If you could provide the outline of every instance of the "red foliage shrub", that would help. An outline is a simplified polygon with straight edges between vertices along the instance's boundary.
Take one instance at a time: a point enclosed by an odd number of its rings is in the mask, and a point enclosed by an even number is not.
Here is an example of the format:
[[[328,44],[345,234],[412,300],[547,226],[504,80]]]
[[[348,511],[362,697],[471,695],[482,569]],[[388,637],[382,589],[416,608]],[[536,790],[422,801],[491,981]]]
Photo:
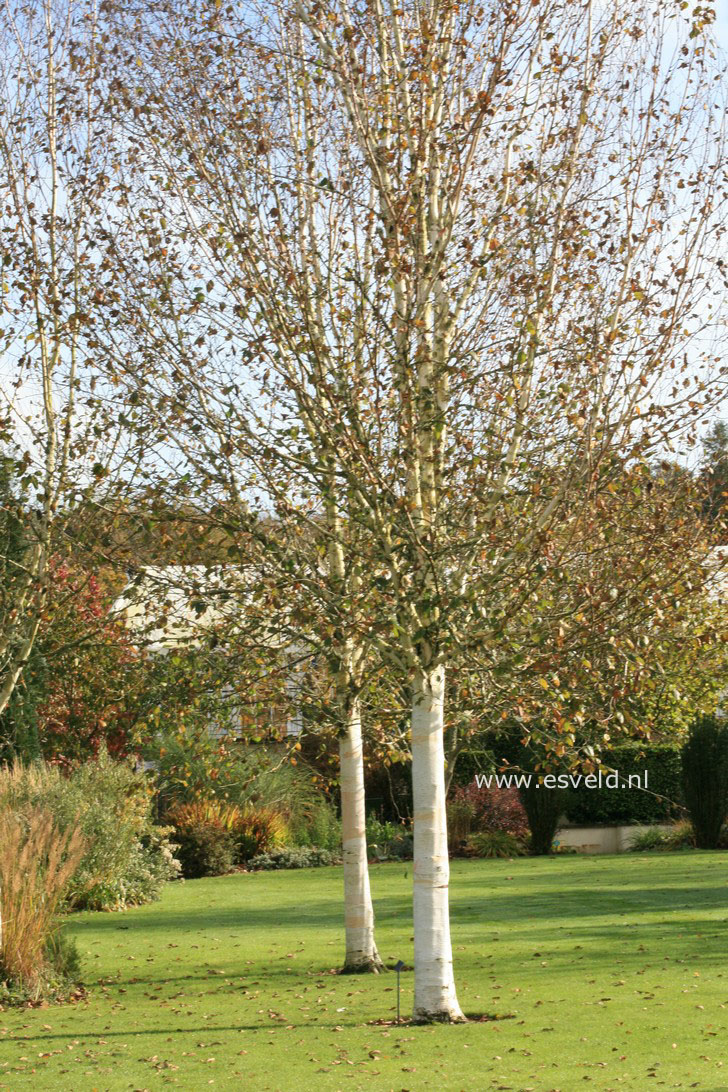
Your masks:
[[[519,838],[526,837],[529,829],[526,814],[520,800],[518,792],[516,788],[479,787],[474,782],[466,786],[458,787],[453,794],[448,806],[448,819],[451,835],[454,842],[466,839],[471,833],[487,831],[492,832],[502,831]]]
[[[140,663],[140,654],[133,646],[123,622],[110,616],[109,607],[117,591],[112,573],[89,573],[53,558],[51,565],[52,582],[48,608],[51,620],[44,640],[38,642],[38,649],[49,663],[44,696],[38,707],[38,734],[43,757],[53,764],[69,768],[98,754],[102,742],[113,757],[124,757],[134,749],[130,738],[135,715],[132,689],[140,680],[133,670]]]

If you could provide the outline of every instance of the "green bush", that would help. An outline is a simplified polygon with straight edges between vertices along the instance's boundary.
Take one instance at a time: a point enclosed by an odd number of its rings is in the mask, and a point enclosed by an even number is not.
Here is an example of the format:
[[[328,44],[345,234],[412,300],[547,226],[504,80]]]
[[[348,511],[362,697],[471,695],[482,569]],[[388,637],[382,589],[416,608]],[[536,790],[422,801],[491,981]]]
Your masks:
[[[414,853],[414,839],[412,834],[406,831],[402,831],[388,846],[389,859],[409,860],[413,859]]]
[[[340,821],[331,805],[325,797],[319,793],[318,798],[306,803],[302,802],[288,817],[289,840],[293,845],[314,846],[336,853],[340,852],[342,838]]]
[[[104,749],[97,758],[73,770],[66,776],[57,769],[41,763],[27,767],[11,791],[5,785],[5,803],[17,810],[28,805],[46,808],[65,830],[77,821],[88,848],[69,885],[66,904],[72,909],[119,910],[156,899],[165,882],[177,878],[180,870],[168,838],[171,828],[160,827],[154,823],[152,789],[145,774],[136,772],[126,761],[114,761]]]
[[[189,879],[227,874],[234,870],[236,859],[236,848],[232,834],[213,823],[202,823],[175,834],[178,840],[178,855],[184,876]]]
[[[636,833],[631,839],[628,848],[628,852],[643,852],[657,850],[666,850],[668,847],[668,841],[667,832],[657,827],[653,827]]]
[[[197,800],[187,804],[182,804],[171,810],[167,816],[173,827],[179,858],[185,878],[195,878],[222,875],[232,871],[237,859],[237,827],[242,815],[238,807],[215,800]]]
[[[372,815],[368,815],[366,821],[366,833],[367,851],[370,856],[379,860],[388,860],[392,855],[392,847],[398,843],[403,835],[407,833],[403,827],[390,821],[383,821]]]
[[[685,798],[695,833],[696,845],[700,848],[718,848],[721,830],[728,813],[728,726],[724,719],[713,716],[704,716],[697,719],[691,727],[688,740],[682,749],[682,769]]]
[[[411,831],[402,823],[395,823],[388,821],[382,821],[370,816],[367,820],[366,832],[368,853],[374,858],[381,861],[396,859],[406,860],[413,858],[413,837]]]
[[[514,835],[502,830],[493,830],[473,834],[467,841],[466,848],[468,855],[483,858],[508,858],[525,855],[526,849],[523,841]]]
[[[249,863],[250,868],[256,870],[268,870],[291,869],[326,866],[340,863],[341,857],[328,850],[312,846],[290,846],[271,850],[252,859]]]
[[[117,910],[151,901],[158,898],[164,883],[179,877],[180,869],[168,837],[172,828],[157,826],[153,816],[153,791],[146,774],[135,771],[126,761],[113,761],[104,749],[96,759],[81,766],[66,780],[57,806],[68,815],[79,812],[82,831],[90,840],[90,849],[72,885],[71,904],[77,909]]]

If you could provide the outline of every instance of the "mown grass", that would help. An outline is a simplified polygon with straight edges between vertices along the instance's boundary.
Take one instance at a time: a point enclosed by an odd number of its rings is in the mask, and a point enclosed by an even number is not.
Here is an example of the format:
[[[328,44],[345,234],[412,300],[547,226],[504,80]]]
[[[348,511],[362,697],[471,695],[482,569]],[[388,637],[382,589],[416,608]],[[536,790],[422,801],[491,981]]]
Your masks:
[[[459,1027],[396,1027],[372,1023],[394,1017],[396,976],[344,977],[334,974],[341,957],[341,869],[241,875],[168,886],[160,903],[122,914],[84,913],[69,923],[84,958],[89,997],[76,1005],[0,1012],[0,1088],[100,1090],[219,1087],[261,1090],[501,1089],[572,1092],[580,1088],[728,1090],[728,855],[698,853],[453,863],[452,917],[459,996],[466,1013],[489,1013],[500,1018]],[[411,962],[410,863],[375,865],[373,875],[380,948],[385,960]],[[402,974],[402,1012],[410,1012],[412,974]]]

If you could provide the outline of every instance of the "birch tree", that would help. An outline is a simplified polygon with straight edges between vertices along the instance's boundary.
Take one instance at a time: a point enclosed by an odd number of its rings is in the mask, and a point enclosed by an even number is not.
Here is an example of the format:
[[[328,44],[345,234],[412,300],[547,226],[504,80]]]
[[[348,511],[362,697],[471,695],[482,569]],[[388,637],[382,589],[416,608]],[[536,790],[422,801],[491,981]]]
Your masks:
[[[130,15],[120,57],[157,73],[156,81],[117,79],[113,93],[138,124],[123,153],[128,177],[151,171],[158,193],[129,191],[129,214],[149,243],[143,260],[150,301],[134,332],[156,381],[146,398],[162,452],[173,433],[197,437],[181,458],[214,491],[221,487],[221,450],[247,467],[237,486],[246,506],[274,496],[287,517],[311,504],[328,541],[329,609],[354,622],[357,639],[384,659],[410,687],[414,838],[415,1021],[462,1021],[455,988],[449,923],[444,738],[446,673],[477,650],[482,678],[494,680],[500,650],[514,629],[527,634],[544,583],[556,573],[569,590],[573,616],[589,617],[594,588],[568,575],[604,542],[594,530],[617,481],[666,449],[693,442],[695,426],[720,396],[725,374],[712,343],[719,321],[725,187],[720,87],[710,62],[709,8],[686,15],[661,5],[454,0],[281,2],[196,8],[177,0],[149,23]],[[646,559],[650,542],[639,525],[624,525],[622,547]],[[299,571],[289,585],[314,595]],[[565,716],[556,730],[568,739],[574,724]],[[605,604],[599,625],[617,625]],[[352,587],[367,609],[352,610]]]
[[[259,582],[257,601],[241,604],[241,625],[250,635],[257,617],[262,640],[288,641],[294,651],[325,660],[333,685],[334,707],[318,712],[336,723],[338,733],[345,900],[345,972],[379,971],[383,968],[376,946],[366,847],[363,750],[360,694],[366,678],[368,642],[362,620],[365,583],[358,530],[350,514],[351,492],[342,480],[335,434],[320,429],[324,374],[314,361],[286,351],[282,377],[262,368],[255,373],[256,398],[251,398],[236,355],[250,350],[230,337],[228,322],[248,324],[247,282],[253,269],[273,260],[263,237],[244,252],[209,234],[213,223],[230,238],[242,239],[243,223],[258,197],[252,175],[239,190],[233,175],[248,164],[249,136],[225,128],[239,104],[229,57],[219,54],[215,41],[191,32],[183,57],[173,45],[180,13],[170,10],[155,17],[156,39],[140,48],[147,62],[142,78],[146,107],[131,125],[127,112],[120,150],[120,193],[126,219],[114,237],[115,257],[124,277],[133,329],[128,339],[147,366],[146,390],[135,397],[146,407],[145,446],[175,465],[169,479],[174,490],[184,475],[192,483],[190,496],[238,542],[239,554]],[[323,295],[325,261],[340,267],[348,260],[338,238],[338,225],[319,219],[320,203],[306,176],[315,173],[316,131],[322,120],[299,88],[315,86],[296,45],[301,32],[281,29],[282,41],[293,46],[279,72],[286,99],[275,120],[301,182],[289,195],[293,229],[279,267],[272,265],[252,307],[264,306],[270,322],[294,325],[302,319],[323,336],[330,308]],[[202,109],[190,109],[189,92],[211,63],[230,94]],[[304,271],[302,284],[276,298],[272,287],[278,276],[289,277],[291,262]],[[214,296],[215,327],[208,327],[214,346],[211,359],[197,325]],[[111,87],[124,110],[137,105],[122,75]],[[193,189],[179,153],[196,164]],[[264,163],[265,138],[257,142]],[[202,275],[205,288],[193,284]]]
[[[118,473],[124,463],[123,416],[92,390],[100,375],[94,331],[95,316],[104,306],[105,257],[98,250],[94,227],[105,182],[96,88],[100,47],[95,4],[84,0],[43,0],[34,6],[4,0],[0,8],[0,188],[3,265],[0,289],[0,369],[1,439],[17,490],[10,516],[17,526],[14,547],[3,559],[6,577],[2,594],[2,634],[0,638],[0,714],[7,708],[47,614],[50,559],[68,542],[68,521],[73,508],[112,505]]]

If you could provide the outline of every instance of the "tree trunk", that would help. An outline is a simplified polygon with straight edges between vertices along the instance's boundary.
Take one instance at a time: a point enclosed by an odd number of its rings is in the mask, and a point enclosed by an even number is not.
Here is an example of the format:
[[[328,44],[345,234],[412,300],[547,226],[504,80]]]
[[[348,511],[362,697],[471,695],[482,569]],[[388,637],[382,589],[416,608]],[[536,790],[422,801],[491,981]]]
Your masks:
[[[374,938],[374,916],[370,890],[365,825],[365,797],[360,705],[355,700],[351,706],[345,733],[340,742],[340,771],[343,857],[345,900],[345,932],[346,952],[342,973],[376,973],[383,969]]]
[[[32,624],[31,631],[26,637],[18,654],[8,668],[0,686],[0,716],[6,710],[33,649],[40,625],[40,611]]]
[[[442,1022],[463,1022],[465,1018],[458,1004],[453,973],[448,894],[449,877],[445,793],[444,730],[444,669],[439,667],[429,672],[419,669],[414,684],[412,715],[412,769],[414,816],[414,897],[415,993],[413,1019],[417,1023]]]

